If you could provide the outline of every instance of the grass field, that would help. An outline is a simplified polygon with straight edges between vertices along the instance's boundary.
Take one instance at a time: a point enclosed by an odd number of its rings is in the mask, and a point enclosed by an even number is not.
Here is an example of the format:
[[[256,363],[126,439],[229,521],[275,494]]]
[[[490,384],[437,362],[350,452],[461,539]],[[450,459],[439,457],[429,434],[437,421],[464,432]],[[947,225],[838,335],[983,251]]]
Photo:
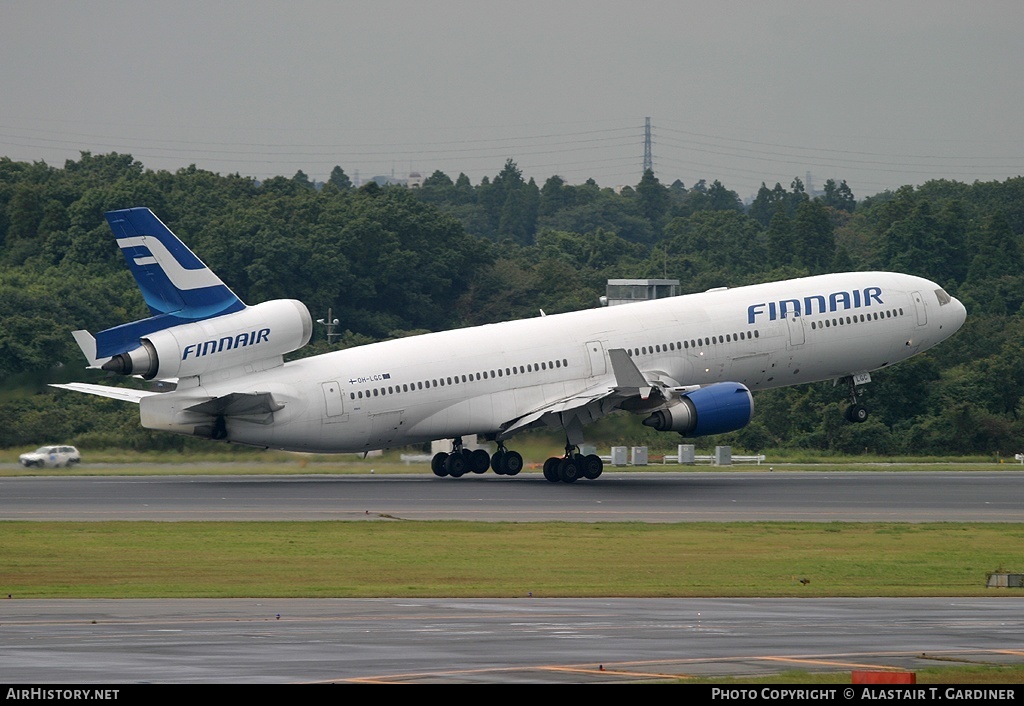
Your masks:
[[[710,523],[658,524],[630,523],[494,523],[380,521],[376,522],[82,522],[7,522],[0,524],[0,593],[25,598],[285,597],[377,597],[612,596],[673,597],[1008,596],[1015,590],[985,588],[988,572],[1024,570],[1024,527],[1016,524]]]

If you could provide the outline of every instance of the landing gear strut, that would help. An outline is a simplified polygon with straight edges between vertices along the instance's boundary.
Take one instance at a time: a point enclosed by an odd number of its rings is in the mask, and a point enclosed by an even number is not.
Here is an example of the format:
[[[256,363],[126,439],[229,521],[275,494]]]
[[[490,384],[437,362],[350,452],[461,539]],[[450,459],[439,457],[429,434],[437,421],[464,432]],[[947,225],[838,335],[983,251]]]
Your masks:
[[[849,396],[852,403],[845,409],[845,416],[847,420],[853,423],[862,423],[867,421],[869,415],[866,406],[858,402],[857,385],[855,377],[848,378],[849,388]]]
[[[496,474],[501,475],[515,476],[523,469],[523,461],[522,457],[518,452],[506,450],[503,442],[499,442],[498,447],[494,454],[490,459],[490,465]]]

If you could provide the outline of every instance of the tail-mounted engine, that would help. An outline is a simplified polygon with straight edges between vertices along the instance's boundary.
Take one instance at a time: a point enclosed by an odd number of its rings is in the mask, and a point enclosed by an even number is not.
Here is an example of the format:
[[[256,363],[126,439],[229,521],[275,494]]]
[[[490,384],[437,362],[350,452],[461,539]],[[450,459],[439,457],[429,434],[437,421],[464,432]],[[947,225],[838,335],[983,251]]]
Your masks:
[[[139,375],[146,379],[188,377],[239,366],[285,354],[301,348],[309,341],[312,331],[312,319],[305,305],[296,300],[276,300],[248,307],[238,312],[156,331],[141,338],[139,347],[116,355],[102,365],[102,369],[125,375]]]
[[[693,437],[712,435],[741,429],[749,423],[753,414],[753,399],[749,390],[744,384],[733,382],[724,382],[705,386],[682,395],[676,402],[644,419],[643,424],[659,431],[675,431],[684,436]]]

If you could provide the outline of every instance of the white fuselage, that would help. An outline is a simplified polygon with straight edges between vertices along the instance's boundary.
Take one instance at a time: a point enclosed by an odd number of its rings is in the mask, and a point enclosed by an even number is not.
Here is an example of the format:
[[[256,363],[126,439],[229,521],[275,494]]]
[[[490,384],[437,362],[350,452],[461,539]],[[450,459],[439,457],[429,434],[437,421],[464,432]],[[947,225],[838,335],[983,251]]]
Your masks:
[[[607,351],[624,348],[643,375],[675,387],[737,381],[754,390],[832,379],[883,368],[932,347],[957,331],[965,319],[964,306],[934,283],[918,277],[884,272],[861,272],[817,276],[428,334],[343,350],[241,375],[223,373],[202,377],[198,385],[141,400],[144,426],[182,432],[197,421],[185,408],[199,401],[235,392],[270,392],[283,407],[267,419],[228,419],[230,441],[282,449],[322,452],[357,452],[474,434],[493,437],[522,416],[595,387],[616,385]]]

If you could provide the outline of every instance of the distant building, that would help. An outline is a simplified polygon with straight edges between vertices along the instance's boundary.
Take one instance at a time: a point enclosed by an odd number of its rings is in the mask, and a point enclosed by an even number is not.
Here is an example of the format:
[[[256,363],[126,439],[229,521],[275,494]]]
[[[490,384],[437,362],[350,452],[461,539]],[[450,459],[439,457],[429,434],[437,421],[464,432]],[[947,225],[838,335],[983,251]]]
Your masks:
[[[380,187],[391,186],[404,186],[411,189],[416,189],[421,188],[425,179],[419,172],[410,172],[409,176],[405,179],[397,178],[393,176],[386,176],[380,175],[371,177],[370,181],[375,181]]]
[[[606,296],[601,297],[601,304],[605,306],[611,306],[675,296],[679,294],[679,280],[675,279],[608,279],[606,287]]]
[[[396,185],[404,185],[404,181],[390,176],[378,175],[370,178],[369,181],[377,182],[377,185],[382,187]]]

